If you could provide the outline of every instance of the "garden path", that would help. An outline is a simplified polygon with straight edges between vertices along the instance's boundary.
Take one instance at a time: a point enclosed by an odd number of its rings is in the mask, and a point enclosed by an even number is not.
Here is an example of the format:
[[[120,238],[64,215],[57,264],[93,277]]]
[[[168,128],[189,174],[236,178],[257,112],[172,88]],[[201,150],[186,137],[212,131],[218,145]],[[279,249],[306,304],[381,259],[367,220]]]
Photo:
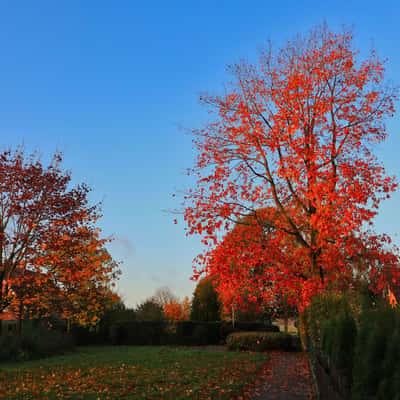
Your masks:
[[[266,367],[267,369],[262,385],[256,390],[253,396],[253,400],[308,400],[316,398],[312,377],[306,354],[299,352],[286,352],[274,351],[270,353],[271,359]]]

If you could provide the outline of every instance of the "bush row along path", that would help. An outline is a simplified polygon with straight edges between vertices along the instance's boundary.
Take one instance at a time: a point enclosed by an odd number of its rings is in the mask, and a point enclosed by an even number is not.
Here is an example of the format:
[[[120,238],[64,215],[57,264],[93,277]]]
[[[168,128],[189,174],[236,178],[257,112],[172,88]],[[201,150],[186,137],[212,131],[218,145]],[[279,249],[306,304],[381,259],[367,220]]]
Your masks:
[[[299,352],[288,352],[274,351],[269,353],[271,358],[267,365],[262,384],[255,392],[253,396],[253,400],[308,400],[316,398],[316,394],[313,388],[313,382],[306,354]]]

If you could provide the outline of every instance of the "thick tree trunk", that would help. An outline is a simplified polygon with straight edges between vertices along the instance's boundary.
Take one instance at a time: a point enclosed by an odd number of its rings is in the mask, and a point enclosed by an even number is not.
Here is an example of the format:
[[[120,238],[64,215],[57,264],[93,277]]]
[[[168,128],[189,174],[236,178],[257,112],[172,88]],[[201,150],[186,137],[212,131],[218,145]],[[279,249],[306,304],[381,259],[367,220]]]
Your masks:
[[[308,351],[309,349],[308,330],[307,324],[306,323],[304,314],[299,314],[298,329],[301,344],[303,351]]]
[[[324,274],[323,267],[319,264],[318,259],[321,252],[320,250],[316,251],[311,251],[310,258],[311,266],[311,270],[312,276],[316,276],[318,274],[319,277],[321,281],[321,283],[324,283]]]

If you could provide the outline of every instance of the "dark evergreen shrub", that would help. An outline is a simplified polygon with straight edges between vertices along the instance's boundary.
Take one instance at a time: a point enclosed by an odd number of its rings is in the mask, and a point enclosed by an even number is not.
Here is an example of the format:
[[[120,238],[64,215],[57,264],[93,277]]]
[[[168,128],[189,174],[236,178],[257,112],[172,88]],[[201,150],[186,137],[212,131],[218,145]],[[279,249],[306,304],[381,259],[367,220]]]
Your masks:
[[[86,346],[94,344],[107,344],[107,339],[103,337],[103,332],[99,332],[92,328],[80,326],[74,326],[71,330],[71,334],[75,341],[76,345],[81,346]]]
[[[227,336],[233,332],[250,331],[279,332],[279,327],[272,325],[266,325],[261,322],[241,322],[236,324],[233,329],[231,322],[221,321],[178,321],[176,324],[176,333],[174,336],[175,344],[182,345],[214,345],[225,344]]]
[[[212,321],[178,321],[176,324],[176,333],[174,337],[175,344],[182,345],[213,345],[224,344],[227,333],[224,328],[225,323],[220,321],[210,322]]]
[[[174,338],[176,342],[175,344],[188,345],[192,344],[192,340],[191,340],[195,326],[193,321],[177,321],[176,324],[176,333]]]
[[[193,295],[190,318],[193,320],[210,321],[220,321],[221,305],[218,295],[214,287],[212,278],[206,277],[198,282]]]
[[[331,377],[334,380],[339,392],[345,397],[349,395],[351,387],[354,349],[357,335],[357,330],[355,322],[351,315],[343,313],[328,321],[323,326],[322,331],[321,348],[325,356],[328,361]]]
[[[164,343],[164,339],[166,336],[166,323],[163,321],[122,321],[115,323],[110,327],[109,336],[111,344],[118,345],[159,345]]]
[[[0,360],[24,360],[41,358],[57,354],[61,354],[65,352],[73,349],[75,344],[73,338],[60,330],[47,328],[42,325],[29,321],[24,323],[21,335],[8,335],[0,337]]]
[[[271,350],[281,350],[288,351],[293,350],[293,345],[292,336],[289,334],[278,332],[240,332],[230,334],[227,339],[227,345],[230,350],[243,351],[250,351],[261,352]]]
[[[396,395],[400,395],[400,331],[399,320],[397,320],[395,329],[391,334],[386,346],[385,356],[382,365],[382,379],[379,384],[378,389],[378,400],[391,399],[396,397]]]
[[[336,322],[334,317],[325,321],[322,326],[321,331],[321,350],[323,354],[328,361],[328,364],[330,364],[332,357],[334,344],[336,327]]]
[[[333,363],[337,368],[343,370],[346,375],[350,377],[352,372],[353,354],[356,340],[357,330],[355,322],[351,315],[347,314],[341,314],[335,318],[335,329],[333,329],[332,340],[332,344],[330,356]]]
[[[278,326],[274,325],[267,325],[263,323],[265,322],[261,322],[255,321],[257,322],[239,322],[235,323],[234,331],[256,331],[275,332],[279,332],[280,330]]]
[[[192,335],[193,343],[195,345],[211,345],[218,344],[219,340],[219,327],[214,325],[207,325],[203,323],[200,323],[195,325]]]
[[[6,361],[10,360],[25,359],[24,354],[21,348],[20,340],[17,336],[3,335],[0,338],[0,361]]]
[[[381,306],[374,310],[367,310],[362,314],[358,337],[355,348],[355,352],[353,366],[353,375],[352,400],[362,400],[371,397],[377,397],[380,391],[380,396],[392,391],[392,384],[387,382],[389,375],[396,374],[396,368],[392,369],[393,365],[399,366],[400,360],[400,354],[392,352],[396,347],[394,335],[397,335],[397,331],[399,324],[399,314],[394,310],[386,306]]]

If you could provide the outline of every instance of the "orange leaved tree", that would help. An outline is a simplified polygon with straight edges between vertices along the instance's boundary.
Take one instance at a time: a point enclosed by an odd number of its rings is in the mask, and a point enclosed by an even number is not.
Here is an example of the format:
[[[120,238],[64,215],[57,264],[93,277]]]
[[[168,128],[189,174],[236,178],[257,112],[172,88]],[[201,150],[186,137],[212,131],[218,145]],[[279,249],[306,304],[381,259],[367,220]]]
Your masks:
[[[233,82],[222,96],[202,96],[201,100],[215,116],[214,120],[203,128],[193,131],[198,157],[192,172],[197,178],[197,185],[186,194],[184,205],[189,234],[201,234],[206,245],[219,246],[223,232],[229,232],[243,217],[251,215],[262,231],[270,229],[270,222],[277,238],[265,252],[279,253],[279,242],[286,243],[296,252],[296,258],[285,259],[286,253],[278,255],[284,259],[268,279],[283,282],[294,290],[300,290],[299,303],[306,304],[308,299],[335,281],[352,274],[354,264],[347,261],[358,256],[358,249],[353,244],[361,239],[376,213],[381,200],[386,198],[397,188],[394,179],[386,175],[383,167],[374,154],[374,146],[386,138],[385,117],[393,116],[396,91],[383,83],[384,65],[373,51],[365,60],[360,60],[357,51],[353,48],[351,32],[333,33],[324,25],[313,30],[305,37],[298,36],[276,52],[270,46],[262,51],[258,66],[243,62],[228,68],[233,75]],[[301,263],[298,281],[294,284],[287,280],[285,269],[292,269],[292,262]],[[207,266],[210,254],[199,256],[195,277]],[[377,248],[387,239],[369,235],[370,247]],[[368,273],[375,276],[380,274],[378,253],[378,261],[370,267]],[[259,210],[273,210],[272,218],[260,217]]]
[[[37,156],[26,157],[21,149],[15,151],[3,151],[0,155],[0,314],[16,296],[22,310],[30,316],[46,316],[54,313],[82,324],[95,324],[104,305],[114,300],[111,287],[119,272],[116,265],[104,247],[107,240],[99,238],[96,222],[100,215],[99,205],[91,206],[87,198],[89,189],[84,183],[70,189],[70,175],[61,170],[62,157],[59,153],[55,154],[49,166],[45,168]]]
[[[188,320],[190,316],[190,305],[189,298],[186,296],[182,302],[171,300],[165,304],[163,310],[165,318],[170,321],[174,322],[182,320]]]

